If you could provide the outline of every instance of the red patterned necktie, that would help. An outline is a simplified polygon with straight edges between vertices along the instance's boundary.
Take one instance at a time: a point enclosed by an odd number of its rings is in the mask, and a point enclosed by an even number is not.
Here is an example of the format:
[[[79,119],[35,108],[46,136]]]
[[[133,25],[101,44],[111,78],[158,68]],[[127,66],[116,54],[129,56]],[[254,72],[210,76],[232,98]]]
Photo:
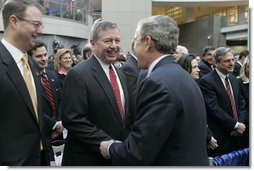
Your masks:
[[[230,99],[231,104],[233,113],[233,116],[236,121],[238,120],[237,112],[235,103],[234,98],[232,92],[230,88],[228,77],[226,77],[225,80],[226,90]]]
[[[121,117],[122,121],[124,120],[124,111],[120,95],[120,92],[119,87],[117,81],[116,75],[111,65],[110,64],[109,69],[110,82],[114,92],[117,102]]]
[[[54,99],[51,86],[50,85],[49,81],[44,72],[43,72],[41,76],[42,76],[42,80],[43,86],[45,90],[47,96],[49,100],[51,108],[52,108],[52,114],[54,119],[56,119],[56,107],[54,101]]]

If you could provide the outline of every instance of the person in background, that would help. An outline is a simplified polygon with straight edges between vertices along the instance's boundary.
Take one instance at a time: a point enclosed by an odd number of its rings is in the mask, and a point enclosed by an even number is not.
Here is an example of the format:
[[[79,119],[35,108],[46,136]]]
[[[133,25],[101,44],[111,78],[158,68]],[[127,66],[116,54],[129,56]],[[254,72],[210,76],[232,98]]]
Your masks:
[[[77,65],[69,72],[64,84],[62,110],[62,119],[64,127],[68,130],[62,164],[65,166],[103,166],[112,165],[110,161],[105,159],[101,156],[99,147],[101,141],[109,140],[113,138],[121,140],[126,136],[127,132],[125,132],[129,119],[127,86],[124,74],[116,67],[113,64],[120,52],[120,41],[121,43],[120,33],[117,24],[107,21],[97,21],[92,28],[90,41],[94,55],[83,62]]]
[[[90,43],[87,43],[84,48],[83,51],[83,59],[85,60],[89,58],[93,55],[93,51],[91,46]]]
[[[60,90],[57,75],[52,71],[48,69],[47,68],[48,62],[48,58],[47,47],[45,43],[41,41],[36,41],[34,47],[27,52],[29,56],[33,57],[32,58],[38,66],[39,67],[39,71],[38,75],[41,77],[42,91],[43,116],[44,121],[45,121],[47,140],[49,144],[50,147],[51,145],[52,140],[59,139],[63,139],[62,134],[64,128],[62,124],[59,111],[60,95]],[[50,164],[51,166],[55,166],[54,157],[53,153],[51,150],[50,160]]]
[[[181,45],[177,45],[176,49],[173,55],[175,61],[177,62],[181,56],[185,55],[189,55],[187,54],[189,53],[187,48]]]
[[[195,57],[199,64],[200,61],[201,63],[201,59],[199,55],[195,55]]]
[[[130,100],[129,104],[130,118],[132,124],[136,115],[136,104],[137,92],[139,83],[138,78],[139,80],[139,75],[140,71],[138,67],[137,57],[135,56],[134,47],[134,39],[131,44],[131,49],[132,53],[130,53],[128,58],[126,62],[123,65],[121,69],[124,74],[125,74],[126,78],[127,82],[126,80],[128,91],[128,95]]]
[[[187,56],[182,56],[178,61],[177,63],[182,66],[182,68],[186,70],[190,75],[191,73],[192,78],[196,81],[200,80],[199,79],[199,73],[200,71],[198,67],[198,62],[195,56],[193,55],[185,55]],[[217,140],[213,137],[212,132],[207,125],[207,148],[212,150],[217,148],[218,147]]]
[[[246,57],[249,55],[249,51],[248,50],[244,50],[240,52],[238,59],[235,63],[234,71],[233,72],[233,76],[234,74],[237,78],[240,74],[240,71],[242,66],[244,62]]]
[[[41,95],[40,91],[41,87],[40,81],[35,73],[38,72],[36,64],[27,56],[26,52],[34,46],[37,37],[42,33],[43,27],[43,9],[41,5],[33,1],[27,0],[9,0],[4,3],[2,10],[4,32],[3,37],[0,43],[0,137],[0,166],[34,166],[49,165],[48,150],[44,129],[44,124],[42,116],[42,110]]]
[[[57,53],[54,55],[55,59],[54,66],[56,74],[57,73],[59,81],[61,91],[62,93],[65,78],[68,72],[71,70],[72,66],[73,63],[71,50],[61,48],[63,49],[58,49]]]
[[[218,144],[218,148],[208,151],[209,156],[213,157],[222,155],[240,149],[239,143],[246,128],[245,123],[247,114],[245,108],[245,102],[241,94],[239,82],[235,76],[231,75],[234,69],[235,59],[232,50],[229,48],[224,47],[220,47],[215,50],[214,56],[215,62],[215,69],[200,79],[199,82],[200,88],[203,94],[206,106],[208,124]]]
[[[250,72],[249,66],[250,62],[249,60],[249,56],[246,56],[240,71],[240,77],[239,75],[238,79],[240,83],[240,86],[241,92],[246,103],[245,108],[247,112],[246,127],[246,131],[244,132],[245,134],[243,135],[244,137],[242,144],[243,147],[249,147],[249,81],[250,83],[249,76],[249,70]]]
[[[194,55],[188,54],[190,55],[185,55],[181,57],[180,58],[177,62],[177,63],[191,75],[194,80],[198,80],[199,78],[199,73],[200,71],[198,67],[198,62],[195,57]]]
[[[72,62],[72,67],[74,67],[78,62],[77,56],[74,54],[72,54],[72,58],[73,64]]]
[[[215,48],[211,46],[205,46],[202,51],[202,59],[198,66],[200,70],[200,78],[201,78],[205,75],[214,70],[214,62],[213,55],[215,51]]]
[[[174,52],[178,42],[179,30],[175,21],[171,18],[167,16],[153,16],[139,21],[134,38],[134,52],[138,59],[138,66],[142,69],[148,69],[146,78],[142,81],[138,91],[137,106],[137,115],[133,125],[133,128],[125,140],[116,142],[113,140],[101,142],[100,147],[102,155],[106,158],[111,159],[113,165],[129,165],[146,166],[150,165],[157,166],[208,166],[208,159],[206,147],[206,122],[205,105],[202,95],[198,86],[188,73],[182,69],[180,65],[176,64],[174,58],[170,55]]]
[[[82,55],[79,54],[75,57],[77,57],[77,63],[79,63],[83,61],[84,59]]]
[[[114,65],[119,68],[121,68],[126,61],[127,59],[126,55],[121,52],[120,54],[119,52],[119,54],[114,62]]]

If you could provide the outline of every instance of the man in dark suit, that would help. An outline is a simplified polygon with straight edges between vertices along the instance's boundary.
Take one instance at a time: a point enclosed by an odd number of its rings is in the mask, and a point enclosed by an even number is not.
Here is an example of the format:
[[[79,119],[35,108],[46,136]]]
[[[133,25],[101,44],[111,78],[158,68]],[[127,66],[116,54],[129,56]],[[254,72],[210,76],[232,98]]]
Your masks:
[[[65,80],[62,99],[62,120],[64,127],[68,130],[68,134],[66,140],[63,158],[63,166],[88,166],[111,165],[110,161],[103,158],[103,157],[100,153],[100,142],[103,141],[113,139],[111,138],[122,140],[125,135],[125,129],[128,119],[129,121],[128,110],[128,99],[127,88],[124,75],[120,70],[113,66],[113,62],[116,60],[117,56],[120,52],[120,32],[117,25],[115,23],[103,21],[98,21],[93,26],[91,32],[91,38],[90,42],[93,50],[94,55],[83,62],[76,65],[68,74]],[[115,96],[114,89],[118,87],[118,92]],[[111,77],[114,72],[116,80]],[[110,85],[114,82],[114,88]]]
[[[0,165],[11,166],[31,166],[48,165],[45,153],[47,150],[45,143],[45,137],[43,129],[42,108],[41,104],[40,83],[36,75],[36,64],[27,57],[26,52],[34,46],[35,38],[41,34],[43,26],[43,9],[40,4],[27,0],[14,0],[6,2],[3,7],[2,12],[4,27],[4,33],[3,38],[0,43],[0,134],[1,138],[0,149]]]
[[[64,128],[61,121],[61,115],[59,110],[60,98],[60,87],[56,73],[48,69],[47,70],[48,62],[48,58],[47,47],[45,43],[41,41],[36,41],[35,46],[27,52],[28,55],[32,57],[32,58],[38,66],[39,67],[39,71],[38,76],[40,76],[41,80],[42,86],[43,87],[41,92],[42,94],[43,114],[43,118],[45,122],[47,139],[50,147],[51,145],[52,140],[60,139],[64,139],[62,133],[64,129]],[[51,166],[55,166],[54,159],[53,151],[51,151],[50,160]],[[47,79],[48,81],[49,84],[47,84]]]
[[[134,47],[136,55],[138,59],[138,67],[144,69],[148,69],[147,77],[142,81],[138,91],[137,108],[137,116],[132,130],[124,141],[120,142],[115,142],[113,140],[102,142],[100,147],[102,155],[106,158],[111,158],[113,165],[137,165],[174,166],[208,166],[208,158],[206,148],[206,115],[205,106],[201,92],[198,86],[190,75],[182,69],[180,65],[176,64],[171,54],[175,51],[178,41],[179,30],[175,21],[167,16],[154,16],[141,20],[138,24],[134,39],[135,43]]]
[[[202,51],[202,59],[199,63],[198,67],[200,70],[200,78],[201,78],[205,75],[212,71],[213,71],[214,67],[214,62],[213,55],[215,50],[216,49],[210,46],[205,46]]]
[[[247,50],[242,50],[244,51],[240,52],[238,60],[235,62],[235,68],[234,66],[233,76],[234,74],[237,78],[240,74],[240,71],[245,59],[249,54],[249,51]]]
[[[228,73],[232,73],[234,69],[234,64],[235,60],[232,52],[230,48],[221,47],[216,49],[214,56],[216,66],[215,70],[211,72],[202,78],[199,82],[201,90],[203,94],[206,105],[207,116],[208,120],[208,125],[212,132],[214,137],[217,141],[218,147],[214,150],[209,150],[208,153],[210,157],[219,156],[231,152],[240,148],[239,144],[239,140],[244,133],[245,129],[246,112],[244,108],[245,103],[243,98],[240,92],[239,83],[236,77]],[[229,79],[230,92],[233,94],[232,103],[226,89],[227,85],[225,81],[225,77]]]
[[[121,68],[122,72],[124,73],[126,77],[126,81],[128,92],[128,96],[130,100],[129,102],[130,120],[132,124],[134,120],[136,115],[136,103],[138,84],[138,80],[140,71],[138,67],[137,58],[134,54],[134,42],[133,40],[131,46],[132,50],[132,54],[130,54],[128,59],[123,65]]]

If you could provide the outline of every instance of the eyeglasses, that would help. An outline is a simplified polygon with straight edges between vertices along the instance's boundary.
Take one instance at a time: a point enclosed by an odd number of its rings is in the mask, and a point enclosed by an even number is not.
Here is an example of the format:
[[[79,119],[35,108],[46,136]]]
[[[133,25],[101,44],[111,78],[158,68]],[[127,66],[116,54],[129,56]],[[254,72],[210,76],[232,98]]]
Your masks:
[[[60,59],[65,60],[72,60],[72,57],[63,57]]]
[[[18,16],[16,16],[17,18],[23,21],[29,22],[30,23],[37,29],[43,28],[44,27],[42,22],[38,21],[28,20],[24,18],[22,18]]]

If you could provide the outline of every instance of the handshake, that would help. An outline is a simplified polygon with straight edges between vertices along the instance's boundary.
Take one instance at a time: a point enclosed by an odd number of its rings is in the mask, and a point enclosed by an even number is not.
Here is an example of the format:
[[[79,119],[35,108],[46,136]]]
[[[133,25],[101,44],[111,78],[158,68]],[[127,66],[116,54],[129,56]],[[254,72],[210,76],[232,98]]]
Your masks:
[[[110,140],[108,141],[102,141],[100,144],[100,151],[102,155],[105,159],[110,159],[109,149],[112,144],[115,143],[123,143],[121,141],[115,140]]]

